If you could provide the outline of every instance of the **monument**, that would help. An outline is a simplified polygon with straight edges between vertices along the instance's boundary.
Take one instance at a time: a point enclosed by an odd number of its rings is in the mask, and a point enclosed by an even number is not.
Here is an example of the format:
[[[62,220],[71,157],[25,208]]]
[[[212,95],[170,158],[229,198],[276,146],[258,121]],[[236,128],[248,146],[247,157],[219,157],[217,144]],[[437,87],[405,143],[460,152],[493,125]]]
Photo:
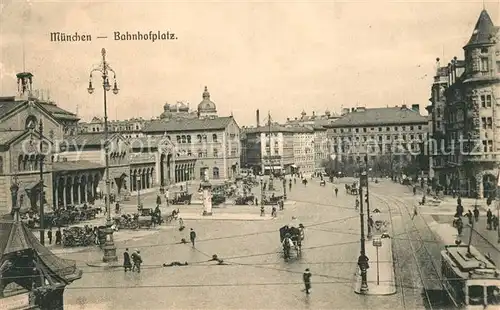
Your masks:
[[[203,205],[203,216],[211,216],[212,214],[212,195],[211,191],[212,187],[211,183],[209,182],[207,170],[205,170],[203,179],[200,185],[201,191],[202,189]]]

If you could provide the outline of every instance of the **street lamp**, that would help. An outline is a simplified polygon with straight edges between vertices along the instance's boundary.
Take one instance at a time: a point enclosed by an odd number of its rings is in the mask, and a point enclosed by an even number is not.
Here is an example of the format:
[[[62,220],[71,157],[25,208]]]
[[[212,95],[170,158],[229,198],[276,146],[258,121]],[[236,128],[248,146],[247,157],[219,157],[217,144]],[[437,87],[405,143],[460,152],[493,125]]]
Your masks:
[[[109,81],[109,74],[112,72],[114,83],[112,92],[116,95],[119,91],[116,80],[116,73],[110,66],[106,59],[106,49],[101,49],[102,61],[96,68],[92,69],[90,73],[88,91],[91,95],[94,91],[92,83],[92,74],[97,71],[101,74],[104,98],[103,96],[104,106],[104,122],[105,144],[105,151],[106,197],[105,201],[106,213],[106,242],[104,248],[104,253],[103,262],[117,262],[116,247],[113,240],[113,230],[111,227],[113,223],[111,218],[110,195],[109,157],[108,119],[107,112],[107,92],[111,89],[111,85]]]
[[[283,177],[283,189],[284,193],[283,198],[285,200],[287,199],[286,186],[286,179],[287,178]]]
[[[140,211],[142,208],[140,197],[141,181],[141,176],[138,176],[137,179],[137,209]]]

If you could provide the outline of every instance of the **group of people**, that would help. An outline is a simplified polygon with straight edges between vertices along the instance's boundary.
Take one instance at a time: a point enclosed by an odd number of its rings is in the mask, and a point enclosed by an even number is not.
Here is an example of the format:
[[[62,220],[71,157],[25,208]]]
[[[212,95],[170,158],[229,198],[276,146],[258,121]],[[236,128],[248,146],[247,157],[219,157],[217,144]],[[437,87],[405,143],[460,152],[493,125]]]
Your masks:
[[[124,253],[123,252],[124,261],[123,265],[124,269],[125,272],[129,271],[133,272],[137,271],[136,272],[140,273],[141,270],[142,258],[140,254],[140,251],[136,249],[130,256],[129,251],[128,253],[129,249],[127,247]]]

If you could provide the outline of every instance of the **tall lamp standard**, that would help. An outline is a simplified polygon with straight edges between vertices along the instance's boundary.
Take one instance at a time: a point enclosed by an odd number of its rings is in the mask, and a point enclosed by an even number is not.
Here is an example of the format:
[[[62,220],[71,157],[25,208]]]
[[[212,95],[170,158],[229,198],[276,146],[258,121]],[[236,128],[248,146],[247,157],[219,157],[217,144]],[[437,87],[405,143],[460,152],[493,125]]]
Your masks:
[[[142,209],[140,193],[141,187],[141,176],[138,176],[137,179],[137,207],[139,211]]]
[[[111,85],[109,81],[109,74],[112,73],[114,82],[112,91],[116,95],[119,91],[116,80],[116,73],[110,66],[106,59],[106,49],[101,49],[102,61],[97,68],[92,69],[90,73],[88,91],[90,95],[95,91],[92,85],[92,73],[97,72],[101,73],[103,91],[104,97],[103,96],[104,106],[104,122],[105,144],[105,169],[106,197],[105,201],[106,213],[106,242],[104,248],[104,253],[103,262],[117,262],[116,247],[113,240],[113,233],[111,216],[110,197],[110,187],[109,164],[109,147],[110,149],[108,134],[107,97],[107,92],[111,90]]]

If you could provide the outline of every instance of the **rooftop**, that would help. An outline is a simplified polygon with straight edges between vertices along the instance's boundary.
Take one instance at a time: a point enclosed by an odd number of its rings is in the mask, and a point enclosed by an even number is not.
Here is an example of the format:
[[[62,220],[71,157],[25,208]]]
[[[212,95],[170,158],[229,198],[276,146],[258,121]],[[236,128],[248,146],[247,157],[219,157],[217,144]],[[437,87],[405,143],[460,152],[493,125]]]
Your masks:
[[[99,146],[104,145],[104,141],[106,141],[104,132],[93,132],[91,133],[82,133],[75,135],[65,136],[64,139],[71,141],[70,146]],[[108,137],[110,140],[120,135],[116,133],[110,133]]]
[[[220,117],[200,119],[172,119],[165,121],[159,120],[155,120],[150,122],[143,127],[143,132],[148,133],[154,133],[195,131],[216,130],[223,130],[233,121],[233,117]]]
[[[465,47],[476,45],[491,44],[495,44],[493,40],[495,36],[499,29],[499,27],[495,27],[487,11],[483,9],[481,12],[470,39]]]
[[[363,109],[359,109],[353,112],[346,114],[339,119],[332,123],[323,125],[324,127],[329,128],[349,127],[360,126],[394,125],[401,124],[414,124],[418,123],[427,124],[428,121],[426,116],[422,116],[419,111],[411,109],[405,106],[400,107],[375,108]]]

